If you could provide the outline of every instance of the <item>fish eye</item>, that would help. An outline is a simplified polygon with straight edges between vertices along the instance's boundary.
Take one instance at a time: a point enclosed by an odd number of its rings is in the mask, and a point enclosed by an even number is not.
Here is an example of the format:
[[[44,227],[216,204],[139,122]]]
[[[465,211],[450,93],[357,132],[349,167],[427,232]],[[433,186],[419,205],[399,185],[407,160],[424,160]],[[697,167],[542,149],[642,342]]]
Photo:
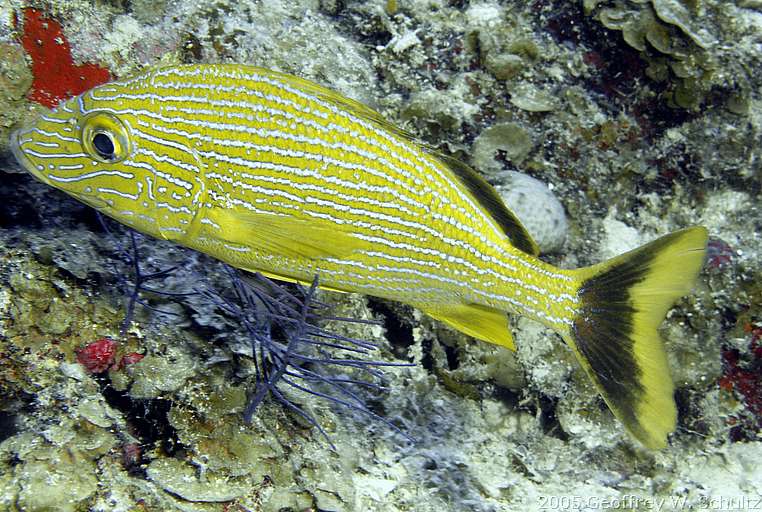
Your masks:
[[[92,144],[94,148],[102,158],[109,160],[113,160],[115,156],[114,152],[115,148],[114,144],[111,138],[108,134],[102,132],[94,133]]]
[[[85,117],[82,121],[81,139],[83,148],[94,160],[105,163],[114,163],[125,159],[131,152],[129,133],[126,127],[117,116],[104,112],[94,112]]]

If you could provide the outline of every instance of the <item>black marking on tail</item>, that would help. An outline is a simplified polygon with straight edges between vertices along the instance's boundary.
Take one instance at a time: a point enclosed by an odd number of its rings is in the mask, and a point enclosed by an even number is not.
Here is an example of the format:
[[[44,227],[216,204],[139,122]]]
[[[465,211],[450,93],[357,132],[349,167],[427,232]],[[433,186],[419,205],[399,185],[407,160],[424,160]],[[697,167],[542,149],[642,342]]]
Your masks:
[[[572,331],[577,348],[588,361],[607,397],[622,416],[622,420],[633,429],[637,424],[636,405],[643,398],[645,391],[641,384],[642,371],[635,356],[633,342],[635,308],[630,293],[633,286],[645,280],[650,265],[655,257],[664,247],[672,242],[672,237],[668,236],[653,242],[639,258],[630,258],[587,280],[579,290],[582,301],[581,311],[574,323]]]
[[[693,227],[666,235],[644,246],[597,265],[578,270],[580,280],[578,313],[571,328],[565,338],[613,412],[635,437],[649,448],[664,448],[668,434],[675,429],[677,414],[673,395],[674,389],[666,354],[658,329],[669,308],[679,297],[688,293],[701,267],[705,253],[707,230],[701,227]]]

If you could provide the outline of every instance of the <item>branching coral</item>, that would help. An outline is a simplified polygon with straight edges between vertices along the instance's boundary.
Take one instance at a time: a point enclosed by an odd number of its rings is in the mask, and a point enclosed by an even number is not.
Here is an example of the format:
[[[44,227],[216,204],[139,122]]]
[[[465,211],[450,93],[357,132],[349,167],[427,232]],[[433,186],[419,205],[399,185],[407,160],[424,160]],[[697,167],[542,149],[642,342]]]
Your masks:
[[[104,230],[115,245],[117,249],[116,257],[112,262],[114,266],[114,273],[117,277],[119,289],[128,297],[125,316],[120,329],[120,335],[124,336],[133,319],[136,304],[140,304],[148,309],[173,316],[174,313],[157,309],[145,301],[140,295],[144,292],[179,298],[195,295],[197,291],[181,292],[172,292],[147,286],[151,281],[160,281],[178,269],[177,265],[146,273],[141,265],[141,259],[139,249],[138,238],[142,236],[132,230],[128,231],[130,247],[124,246],[113,233],[102,215],[96,211],[97,218]],[[117,268],[117,262],[126,265],[129,270],[128,274],[121,271]]]
[[[317,276],[309,288],[299,287],[293,292],[260,274],[245,278],[239,271],[227,267],[233,292],[228,294],[213,290],[202,290],[203,294],[227,314],[240,322],[249,336],[256,369],[256,387],[244,412],[245,421],[250,421],[260,403],[269,395],[316,427],[329,442],[328,435],[312,416],[289,398],[282,386],[289,387],[372,417],[399,431],[393,423],[370,410],[356,388],[360,387],[383,392],[384,376],[380,368],[386,366],[410,366],[405,363],[393,363],[363,358],[379,347],[375,343],[343,336],[319,327],[320,321],[365,322],[361,320],[330,316],[326,305],[315,299],[318,283]]]
[[[374,321],[332,316],[328,306],[315,298],[319,283],[317,275],[309,288],[279,284],[260,274],[246,274],[224,265],[224,271],[228,279],[221,284],[214,284],[203,275],[198,275],[195,284],[181,292],[164,290],[161,281],[176,272],[180,266],[153,261],[151,265],[162,269],[146,273],[141,257],[138,240],[142,236],[128,229],[129,246],[123,245],[104,219],[99,216],[102,225],[117,247],[114,264],[119,286],[128,298],[122,328],[122,337],[132,323],[137,303],[159,314],[175,314],[154,306],[144,299],[144,294],[153,294],[180,301],[193,296],[209,302],[234,323],[247,338],[255,368],[255,386],[244,412],[245,421],[250,422],[260,404],[270,396],[314,426],[330,444],[329,436],[313,416],[290,398],[287,389],[296,390],[379,420],[405,436],[396,425],[369,408],[359,387],[374,392],[384,392],[384,375],[381,368],[387,366],[410,366],[406,363],[387,362],[371,359],[370,354],[379,348],[375,343],[344,336],[320,326],[323,322],[370,323]],[[147,286],[151,282],[159,282],[154,286]]]

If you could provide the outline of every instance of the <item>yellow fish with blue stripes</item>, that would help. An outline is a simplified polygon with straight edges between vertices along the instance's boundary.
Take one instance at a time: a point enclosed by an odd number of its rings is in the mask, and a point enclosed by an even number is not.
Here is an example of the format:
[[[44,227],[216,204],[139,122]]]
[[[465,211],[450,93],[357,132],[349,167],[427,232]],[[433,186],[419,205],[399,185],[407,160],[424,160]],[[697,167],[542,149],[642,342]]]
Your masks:
[[[290,281],[311,282],[316,274],[324,288],[359,293],[405,302],[473,337],[514,349],[506,313],[525,315],[554,330],[565,340],[609,406],[634,437],[650,448],[662,447],[677,421],[672,382],[658,328],[672,302],[689,291],[702,265],[707,241],[706,229],[698,226],[669,234],[641,248],[595,266],[574,270],[560,269],[537,259],[538,247],[493,189],[468,166],[438,153],[393,126],[369,108],[311,82],[270,70],[240,65],[194,65],[159,68],[131,78],[99,86],[64,103],[29,127],[14,133],[11,143],[17,159],[30,174],[136,230],[207,253],[236,267]]]

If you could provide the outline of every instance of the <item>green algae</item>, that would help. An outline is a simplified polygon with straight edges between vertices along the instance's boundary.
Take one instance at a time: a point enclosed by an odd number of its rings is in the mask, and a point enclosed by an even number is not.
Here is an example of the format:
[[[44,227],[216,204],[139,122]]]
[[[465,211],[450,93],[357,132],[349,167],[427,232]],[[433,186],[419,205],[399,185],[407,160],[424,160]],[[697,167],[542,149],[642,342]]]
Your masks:
[[[558,103],[555,96],[549,92],[538,88],[529,84],[519,84],[511,90],[511,103],[515,106],[523,110],[530,112],[548,112],[558,108]]]
[[[193,466],[175,459],[156,459],[147,467],[147,476],[168,492],[191,502],[229,502],[251,491],[249,481],[220,477],[213,472],[205,471],[201,476]]]
[[[531,135],[520,123],[507,123],[495,124],[486,129],[478,136],[474,142],[472,159],[475,166],[484,171],[497,171],[502,169],[502,164],[496,160],[499,151],[503,153],[506,159],[520,165],[529,155],[534,146]]]
[[[132,397],[139,399],[155,398],[177,391],[189,379],[198,373],[197,363],[188,353],[178,346],[168,345],[163,353],[154,355],[150,354],[134,365],[132,369],[132,385],[129,390]]]

